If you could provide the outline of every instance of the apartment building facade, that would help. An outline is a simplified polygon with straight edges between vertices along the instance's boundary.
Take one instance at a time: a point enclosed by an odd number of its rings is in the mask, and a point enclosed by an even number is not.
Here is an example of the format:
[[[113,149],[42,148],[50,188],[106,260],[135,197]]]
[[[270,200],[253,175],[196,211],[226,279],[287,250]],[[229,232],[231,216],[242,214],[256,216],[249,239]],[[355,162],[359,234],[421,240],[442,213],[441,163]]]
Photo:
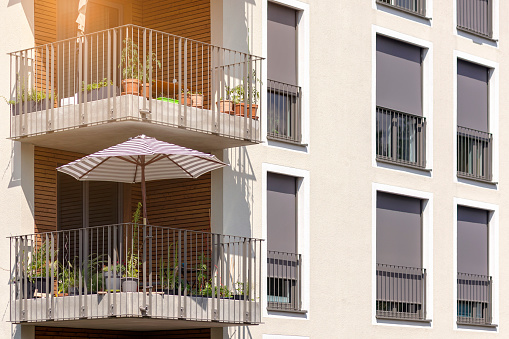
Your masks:
[[[4,166],[2,200],[6,217],[1,264],[6,288],[0,291],[5,310],[1,335],[22,338],[71,336],[229,338],[323,338],[399,336],[434,337],[504,337],[509,314],[502,303],[509,290],[504,281],[507,252],[505,224],[509,194],[504,191],[504,150],[509,144],[503,132],[507,68],[504,63],[507,5],[499,0],[371,0],[351,2],[299,0],[87,1],[83,34],[78,33],[76,21],[80,1],[34,0],[2,3],[2,94],[8,102],[3,108],[2,159]],[[196,178],[147,182],[148,225],[132,219],[142,195],[139,183],[81,182],[57,171],[56,167],[141,134],[215,155],[230,166]]]

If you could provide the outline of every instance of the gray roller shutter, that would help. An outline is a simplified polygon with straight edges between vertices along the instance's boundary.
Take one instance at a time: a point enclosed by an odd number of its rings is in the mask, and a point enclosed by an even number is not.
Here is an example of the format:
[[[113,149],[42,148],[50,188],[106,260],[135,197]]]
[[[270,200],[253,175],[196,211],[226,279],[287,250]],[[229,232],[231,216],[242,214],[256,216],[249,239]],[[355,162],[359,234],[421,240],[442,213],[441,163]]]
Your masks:
[[[268,20],[267,24],[268,34],[267,38],[268,50],[268,55],[267,59],[268,67],[268,78],[276,81],[294,85],[297,85],[297,31],[296,10],[269,2],[268,5]]]
[[[377,106],[379,106],[411,114],[422,116],[422,81],[421,58],[421,48],[413,45],[408,44],[381,36],[377,36],[376,45],[376,86]]]
[[[457,235],[458,246],[457,249],[457,268],[458,272],[465,273],[483,275],[488,276],[488,212],[484,210],[458,206]]]
[[[458,60],[457,67],[457,105],[458,125],[461,126],[485,132],[488,132],[488,68],[462,60]]]
[[[278,251],[292,253],[296,253],[296,178],[294,177],[271,173],[267,173],[267,226],[268,230],[267,245],[269,251]]]
[[[377,263],[418,268],[422,268],[422,246],[421,223],[421,200],[382,192],[377,192],[377,199],[376,224],[376,247]]]

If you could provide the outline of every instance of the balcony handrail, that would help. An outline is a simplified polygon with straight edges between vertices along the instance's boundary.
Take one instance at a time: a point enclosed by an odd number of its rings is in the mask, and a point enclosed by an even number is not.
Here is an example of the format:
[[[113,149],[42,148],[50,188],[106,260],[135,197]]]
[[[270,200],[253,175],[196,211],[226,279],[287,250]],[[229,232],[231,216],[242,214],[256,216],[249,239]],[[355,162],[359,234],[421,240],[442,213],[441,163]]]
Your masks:
[[[265,60],[266,58],[262,57],[249,53],[243,52],[220,46],[185,37],[162,31],[133,24],[123,24],[115,27],[97,31],[79,36],[68,38],[34,46],[28,48],[10,52],[6,53],[9,55],[27,51],[32,49],[45,47],[64,42],[70,42],[74,41],[77,42],[81,39],[102,33],[106,33],[106,32],[130,27],[135,28],[146,30],[159,33],[164,35],[187,40],[194,43],[206,45],[220,49],[243,54],[252,57],[256,58],[256,60]]]
[[[376,123],[377,127],[376,134],[376,156],[378,160],[386,161],[421,169],[426,167],[426,117],[380,106],[376,106]]]
[[[411,267],[377,263],[376,266],[376,311],[377,317],[385,318],[426,320],[426,287],[427,281],[425,268]]]
[[[426,17],[426,1],[428,0],[417,0],[416,3],[416,9],[412,9],[404,6],[405,5],[399,5],[393,2],[397,1],[395,0],[376,0],[377,3],[406,12],[421,17]],[[410,5],[410,1],[409,0],[408,5]]]
[[[302,262],[301,254],[281,251],[273,251],[267,250],[267,278],[269,278],[267,295],[268,301],[268,309],[282,311],[302,311]]]
[[[457,171],[458,175],[467,178],[490,182],[492,179],[492,159],[493,137],[492,133],[482,131],[457,125]]]
[[[491,39],[493,35],[493,0],[457,0],[457,28],[479,36]],[[481,9],[482,3],[485,2],[487,7],[485,11]],[[481,14],[477,12],[481,10]]]
[[[491,325],[492,321],[492,289],[493,281],[491,276],[485,275],[457,272],[457,316],[459,324],[468,324]]]
[[[261,291],[261,240],[254,238],[135,223],[122,223],[106,225],[10,236],[11,272],[11,322],[58,320],[73,320],[83,318],[131,317],[149,317],[167,319],[182,319],[200,321],[217,321],[231,323],[259,323],[261,319],[260,307]]]
[[[267,137],[299,144],[302,142],[302,89],[300,86],[286,83],[274,80],[268,79],[267,84],[268,97],[267,104]]]

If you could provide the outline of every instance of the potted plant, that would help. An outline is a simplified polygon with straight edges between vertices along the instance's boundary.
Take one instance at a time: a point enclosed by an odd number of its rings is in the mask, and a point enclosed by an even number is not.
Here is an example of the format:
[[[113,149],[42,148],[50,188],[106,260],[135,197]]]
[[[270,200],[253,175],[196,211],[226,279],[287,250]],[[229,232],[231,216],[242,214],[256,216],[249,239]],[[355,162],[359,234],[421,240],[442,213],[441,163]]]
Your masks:
[[[74,295],[79,295],[79,283],[77,278],[79,277],[74,270],[73,265],[69,262],[65,265],[61,265],[60,270],[58,284],[58,291],[59,295],[62,294],[62,296],[69,295],[73,296]]]
[[[131,245],[128,250],[125,266],[125,273],[121,280],[122,292],[138,292],[139,280],[138,276],[139,272],[139,259],[135,251],[135,244],[134,239],[137,239],[138,233],[138,227],[141,214],[142,203],[139,202],[136,210],[133,214],[133,218],[132,222],[133,226],[133,231],[131,241]]]
[[[46,276],[47,272],[51,272],[51,268],[55,268],[58,263],[56,259],[52,262],[47,262],[46,259],[47,256],[51,258],[51,253],[48,253],[47,243],[43,242],[36,250],[31,252],[31,256],[27,264],[25,273],[27,280],[27,293],[26,298],[33,298],[37,292],[40,293],[47,293],[48,291],[46,281]],[[21,291],[24,291],[24,286],[25,280],[23,276],[21,279]],[[57,258],[57,251],[55,250],[53,254],[53,258]]]
[[[201,92],[198,92],[194,93],[190,93],[191,98],[193,107],[202,108],[203,106],[203,95]]]
[[[122,83],[124,91],[123,94],[132,94],[139,95],[140,90],[139,89],[140,70],[139,53],[137,44],[134,43],[131,38],[127,38],[123,40],[124,47],[121,53],[121,58],[119,68],[122,68],[122,74],[123,78]]]
[[[246,105],[246,101],[251,100],[252,104],[247,107],[247,112],[251,111],[251,116],[254,120],[259,118],[256,116],[258,107],[258,101],[260,98],[260,94],[256,87],[256,82],[261,84],[261,80],[256,77],[256,72],[253,70],[252,74],[249,75],[247,79],[244,79],[243,78],[242,84],[238,85],[230,90],[229,93],[230,96],[235,105],[235,115],[240,116],[244,116],[244,110]],[[255,83],[252,84],[250,89],[245,83],[245,80],[249,83],[251,80]],[[245,84],[247,87],[247,93],[245,93]]]
[[[105,266],[103,268],[104,282],[106,290],[107,291],[115,292],[119,292],[121,287],[121,278],[125,271],[125,267],[118,262],[116,264]]]
[[[46,93],[35,89],[27,90],[23,89],[18,90],[16,100],[10,100],[6,102],[11,105],[11,113],[13,116],[18,115],[21,113],[25,113],[25,105],[26,107],[26,112],[28,113],[45,110],[51,107],[54,103],[52,99],[51,94],[48,95],[48,99],[49,107],[46,103]]]
[[[84,93],[86,91],[87,98],[87,102],[89,102],[103,99],[108,98],[108,93],[111,88],[111,95],[115,96],[119,94],[119,88],[113,89],[113,80],[108,81],[105,77],[103,80],[98,82],[94,82],[86,86],[83,81],[81,89]]]
[[[190,92],[184,93],[184,91],[183,89],[178,99],[181,104],[189,106],[192,106],[192,99],[191,94]]]

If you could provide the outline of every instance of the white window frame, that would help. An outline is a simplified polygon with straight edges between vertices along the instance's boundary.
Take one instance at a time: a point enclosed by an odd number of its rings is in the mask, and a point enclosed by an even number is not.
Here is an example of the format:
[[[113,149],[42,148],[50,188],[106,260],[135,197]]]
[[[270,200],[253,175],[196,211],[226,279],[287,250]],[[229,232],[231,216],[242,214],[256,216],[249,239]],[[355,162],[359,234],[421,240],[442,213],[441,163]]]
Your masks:
[[[423,20],[428,21],[431,26],[431,20],[433,17],[433,0],[425,0],[426,2],[426,13],[424,18],[417,16],[411,14],[404,11],[402,11],[396,8],[393,9],[393,8],[382,5],[378,4],[376,0],[372,0],[372,6],[375,10],[379,10],[381,6],[383,6],[386,11],[392,14],[400,16],[407,19],[417,21],[419,22]]]
[[[297,245],[298,253],[302,255],[301,278],[301,296],[302,310],[308,311],[305,313],[294,313],[282,311],[268,311],[266,294],[267,288],[267,241],[262,241],[262,272],[261,277],[262,281],[261,285],[262,291],[262,316],[272,318],[293,318],[306,320],[310,318],[310,252],[309,235],[310,215],[309,217],[310,176],[309,171],[295,168],[266,163],[262,163],[262,239],[267,239],[267,172],[296,177],[298,185],[297,190]]]
[[[457,236],[457,210],[458,206],[462,206],[480,209],[488,211],[490,219],[488,226],[488,253],[489,261],[488,265],[489,273],[493,280],[492,293],[492,324],[500,324],[499,319],[499,275],[499,206],[483,202],[455,197],[453,200],[453,298],[452,302],[453,316],[453,329],[460,331],[480,331],[499,332],[498,325],[496,328],[488,327],[474,327],[466,325],[458,325],[457,322]]]
[[[267,118],[262,125],[262,135],[261,139],[264,144],[269,146],[282,147],[300,151],[310,151],[310,130],[309,128],[310,116],[309,61],[309,48],[310,44],[309,25],[309,4],[296,0],[264,0],[262,4],[262,57],[267,58],[268,51],[267,40],[268,1],[298,10],[300,14],[298,21],[297,33],[298,37],[297,51],[298,59],[298,86],[302,88],[301,109],[301,128],[302,138],[301,143],[303,147],[297,145],[286,143],[283,141],[272,141],[270,146],[267,139]],[[262,72],[262,82],[267,85],[267,67],[263,67]],[[262,102],[267,103],[267,92],[266,90],[261,93]],[[268,112],[266,104],[264,110],[266,117]]]
[[[477,185],[483,187],[489,187],[498,190],[499,172],[499,102],[499,63],[459,51],[455,50],[453,52],[453,117],[453,169],[453,179],[455,183],[463,183],[469,185]],[[488,113],[489,131],[492,135],[492,183],[483,184],[474,180],[457,177],[457,107],[457,61],[458,59],[477,64],[490,69],[490,76],[488,80]]]
[[[373,183],[372,186],[372,303],[371,307],[372,311],[372,324],[386,326],[418,326],[426,328],[433,328],[433,233],[433,195],[432,193],[394,186],[377,183]],[[422,215],[422,261],[423,267],[426,271],[426,320],[432,320],[429,322],[414,322],[406,320],[378,320],[376,317],[376,259],[376,220],[377,192],[382,192],[410,197],[420,199],[424,201]]]
[[[433,159],[433,64],[433,43],[429,41],[417,38],[385,28],[374,25],[372,27],[372,122],[372,166],[379,168],[393,169],[419,175],[423,175],[423,171],[418,169],[411,169],[395,164],[378,163],[376,159],[376,63],[376,36],[380,35],[417,46],[425,50],[425,54],[422,64],[422,105],[423,117],[426,118],[426,166],[425,170],[429,171],[429,176],[432,177]]]
[[[499,24],[500,19],[499,10],[500,9],[499,0],[490,0],[493,1],[492,18],[492,29],[493,35],[491,38],[487,38],[471,33],[461,30],[457,28],[457,0],[453,0],[453,32],[455,32],[455,35],[460,36],[466,37],[478,43],[483,43],[494,47],[498,47],[498,40],[500,35]]]

